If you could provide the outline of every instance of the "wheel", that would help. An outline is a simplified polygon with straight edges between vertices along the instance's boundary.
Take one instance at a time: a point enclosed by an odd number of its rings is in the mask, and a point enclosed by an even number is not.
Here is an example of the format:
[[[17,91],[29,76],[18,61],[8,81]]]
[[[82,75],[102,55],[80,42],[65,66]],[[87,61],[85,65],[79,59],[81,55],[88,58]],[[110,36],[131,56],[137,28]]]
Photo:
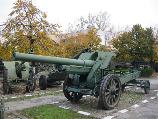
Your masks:
[[[28,80],[26,86],[26,92],[30,93],[34,91],[36,86],[36,82],[33,78],[33,80]]]
[[[34,71],[32,66],[29,70],[29,77],[27,81],[26,90],[26,92],[30,93],[34,91],[36,86],[36,81],[34,77]]]
[[[103,80],[102,81],[100,88],[99,97],[99,101],[98,103],[100,108],[107,109],[113,109],[118,103],[120,99],[121,91],[121,83],[118,77],[114,75],[110,74],[110,75],[105,76]]]
[[[72,84],[71,80],[67,77],[66,77],[63,84],[63,92],[65,96],[69,101],[73,102],[77,102],[82,98],[83,94],[74,92],[69,92],[67,89],[68,87],[72,85]]]
[[[150,82],[149,81],[145,81],[144,84],[144,90],[145,94],[149,94],[150,90]]]
[[[47,79],[45,75],[41,75],[39,79],[39,84],[40,90],[46,90],[47,86]]]
[[[12,92],[11,83],[9,83],[8,78],[8,73],[7,69],[4,69],[3,74],[3,92],[4,96],[6,94],[11,94]]]
[[[8,84],[3,84],[3,92],[4,96],[6,94],[11,94],[12,93],[12,89],[10,85]]]
[[[11,86],[8,82],[6,83],[3,82],[3,92],[4,96],[6,94],[12,94],[12,90]]]

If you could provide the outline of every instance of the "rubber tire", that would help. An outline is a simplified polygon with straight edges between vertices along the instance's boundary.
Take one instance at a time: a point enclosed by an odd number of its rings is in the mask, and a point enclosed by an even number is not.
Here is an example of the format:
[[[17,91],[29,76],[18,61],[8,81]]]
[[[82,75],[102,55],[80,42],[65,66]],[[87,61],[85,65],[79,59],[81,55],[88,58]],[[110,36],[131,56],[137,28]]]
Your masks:
[[[148,81],[145,82],[144,90],[145,94],[149,94],[150,90],[150,82]]]
[[[32,89],[30,89],[30,83],[28,79],[26,86],[26,92],[29,93],[33,92],[35,90],[36,86],[36,81],[34,81],[34,85]]]
[[[11,83],[8,82],[8,70],[4,69],[2,70],[4,70],[3,73],[3,92],[4,96],[6,94],[12,94],[12,93]]]
[[[73,93],[76,95],[73,97],[70,96],[70,91],[69,93],[66,89],[67,86],[71,86],[72,84],[71,85],[71,80],[67,77],[66,77],[63,84],[63,92],[65,96],[69,101],[73,102],[77,102],[82,98],[83,94],[79,94],[75,93],[77,94]]]
[[[8,94],[12,94],[12,90],[11,86],[7,83],[8,84],[4,86],[4,83],[3,86],[3,93],[4,95]],[[5,87],[5,88],[4,89],[4,87]]]
[[[113,109],[119,102],[121,94],[121,90],[122,86],[121,88],[121,83],[118,77],[112,74],[108,74],[110,75],[105,76],[102,81],[101,83],[100,90],[99,98],[98,107],[103,109],[110,110],[108,109]],[[115,104],[115,105],[110,106],[110,105],[107,104],[105,100],[106,100],[105,95],[104,97],[105,93],[105,90],[107,86],[109,80],[110,82],[111,78],[116,78],[114,79],[118,80],[119,84],[119,94],[118,99]]]
[[[46,90],[47,88],[47,79],[45,75],[41,75],[39,79],[39,84],[40,90]]]

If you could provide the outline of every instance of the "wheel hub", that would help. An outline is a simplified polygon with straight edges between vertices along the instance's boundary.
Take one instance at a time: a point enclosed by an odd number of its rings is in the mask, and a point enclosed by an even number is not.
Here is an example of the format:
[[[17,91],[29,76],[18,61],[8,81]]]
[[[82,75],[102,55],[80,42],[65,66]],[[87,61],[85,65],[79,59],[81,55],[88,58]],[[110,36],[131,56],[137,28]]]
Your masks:
[[[111,90],[110,93],[111,95],[115,95],[116,91],[115,90]]]
[[[115,95],[116,91],[116,86],[114,85],[110,87],[110,93],[111,95]]]

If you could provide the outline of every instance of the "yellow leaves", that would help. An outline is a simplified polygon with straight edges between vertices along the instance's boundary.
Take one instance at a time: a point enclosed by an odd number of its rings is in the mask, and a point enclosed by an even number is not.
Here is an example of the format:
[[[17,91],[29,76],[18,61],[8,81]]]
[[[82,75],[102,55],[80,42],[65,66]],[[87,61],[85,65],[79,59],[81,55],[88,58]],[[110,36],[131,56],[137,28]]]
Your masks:
[[[45,32],[38,32],[37,37],[34,38],[39,38],[35,40],[33,45],[35,53],[36,54],[45,55],[49,55],[65,57],[71,57],[75,55],[85,48],[90,48],[94,50],[96,50],[100,48],[100,39],[97,35],[96,32],[90,30],[85,33],[79,33],[75,35],[71,35],[69,34],[65,36],[65,39],[62,39],[60,43],[58,44],[57,44],[51,39],[48,36]],[[28,40],[26,36],[22,36],[23,32],[21,31],[18,32],[16,32],[16,38],[14,42],[14,40],[10,40],[12,41],[11,45],[12,46],[7,49],[3,49],[3,53],[4,52],[7,54],[3,54],[4,58],[4,59],[11,60],[12,52],[16,47],[16,51],[28,53],[30,48],[29,40]]]
[[[63,39],[60,43],[60,49],[62,49],[61,54],[62,56],[67,57],[71,57],[75,55],[81,51],[82,50],[86,48],[90,48],[94,50],[97,50],[100,46],[101,39],[98,37],[96,31],[93,29],[91,29],[86,32],[82,32],[75,34],[77,35],[72,35],[68,34],[65,39]]]
[[[0,57],[1,55],[0,59],[2,56],[2,44],[0,42]]]
[[[17,0],[14,4],[13,10],[10,14],[9,13],[10,17],[5,24],[4,28],[2,31],[2,36],[3,36],[5,40],[4,45],[7,47],[2,50],[7,53],[5,54],[3,54],[5,58],[3,59],[11,59],[11,52],[16,49],[17,51],[22,52],[26,52],[26,53],[30,51],[30,48],[33,48],[35,53],[45,55],[51,55],[56,54],[56,45],[53,41],[53,40],[48,37],[48,34],[54,33],[54,31],[58,32],[58,26],[53,24],[48,23],[46,19],[47,15],[43,12],[39,10],[36,6],[33,5],[31,0]]]
[[[43,13],[43,18],[47,18],[47,14],[45,13]]]
[[[4,46],[0,46],[0,58],[4,60],[10,60],[12,55],[13,47],[11,46],[6,47]]]
[[[0,47],[0,56],[4,56],[2,58],[5,60],[13,60],[11,59],[12,57],[12,52],[15,50],[21,52],[28,53],[30,50],[30,43],[25,36],[23,37],[18,38],[19,36],[17,38],[19,39],[15,39],[15,42],[8,43],[11,44],[6,46],[8,47]],[[56,55],[56,49],[57,51],[56,45],[53,40],[47,37],[46,34],[42,33],[39,33],[38,36],[39,39],[35,41],[33,45],[35,54],[48,55]]]
[[[63,40],[58,44],[56,44],[53,40],[48,37],[48,34],[54,33],[54,35],[57,35],[61,32],[57,29],[60,27],[58,24],[51,24],[46,20],[47,14],[41,11],[32,4],[32,1],[24,0],[17,0],[17,1],[14,5],[13,10],[10,14],[11,18],[7,21],[2,33],[4,38],[6,39],[5,43],[7,47],[2,48],[3,55],[5,60],[11,60],[11,55],[13,50],[16,50],[20,52],[26,52],[26,53],[30,51],[30,48],[33,48],[35,53],[37,54],[46,55],[52,55],[66,57],[71,57],[75,55],[83,49],[86,48],[90,48],[94,50],[96,50],[100,47],[100,43],[101,41],[97,34],[97,33],[96,29],[92,28],[88,30],[85,32],[78,33],[74,35],[69,34],[65,36],[64,40]]]
[[[155,46],[155,50],[156,54],[154,58],[157,62],[158,60],[158,42],[156,42]]]

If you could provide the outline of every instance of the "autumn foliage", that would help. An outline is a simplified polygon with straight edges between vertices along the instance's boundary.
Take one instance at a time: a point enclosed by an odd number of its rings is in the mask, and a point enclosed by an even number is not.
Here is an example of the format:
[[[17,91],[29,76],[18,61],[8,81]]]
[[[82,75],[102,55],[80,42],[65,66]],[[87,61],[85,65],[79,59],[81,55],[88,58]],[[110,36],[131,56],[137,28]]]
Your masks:
[[[37,7],[32,4],[32,1],[28,0],[16,0],[18,1],[14,3],[13,11],[9,14],[9,18],[8,19],[4,24],[2,31],[2,36],[5,40],[0,45],[0,56],[5,60],[11,60],[13,50],[14,51],[23,52],[28,53],[32,48],[35,54],[48,55],[58,56],[65,57],[72,57],[85,48],[90,48],[94,50],[97,50],[100,46],[101,39],[99,38],[97,34],[97,30],[94,28],[90,28],[86,30],[84,31],[86,32],[81,32],[73,34],[62,34],[62,38],[57,39],[61,42],[56,43],[51,37],[48,36],[53,35],[58,38],[59,32],[61,36],[61,34],[58,29],[59,25],[55,24],[51,24],[46,21],[47,16],[45,12],[40,11]]]
[[[62,39],[59,45],[61,51],[60,55],[62,55],[64,57],[71,57],[75,55],[81,51],[82,50],[86,48],[92,48],[90,49],[95,50],[99,49],[101,41],[101,40],[97,34],[97,33],[96,29],[92,28],[84,32],[77,33],[72,35],[73,34],[67,34],[65,37],[65,39]]]
[[[59,24],[50,24],[47,20],[47,14],[41,11],[35,6],[33,5],[31,0],[17,0],[14,4],[13,9],[9,15],[7,20],[4,24],[1,32],[4,40],[0,44],[0,57],[4,60],[11,60],[13,51],[28,53],[32,48],[35,54],[48,55],[55,56],[68,57],[72,57],[78,53],[82,50],[86,48],[90,48],[95,51],[98,50],[109,51],[106,46],[101,45],[101,40],[97,33],[100,29],[106,37],[111,30],[106,29],[110,29],[108,25],[107,18],[107,14],[103,13],[96,16],[89,15],[89,19],[85,19],[81,18],[81,24],[74,29],[78,28],[75,33],[73,32],[67,34],[63,34],[59,32]],[[113,38],[112,43],[116,52],[118,53],[118,59],[122,61],[132,61],[136,60],[153,61],[158,60],[158,41],[155,45],[155,39],[153,35],[153,28],[144,28],[140,25],[134,25],[131,31],[126,31]],[[56,41],[49,36],[52,35],[58,38],[58,42],[54,42]],[[58,36],[63,36],[59,38]]]
[[[133,27],[130,31],[126,31],[120,34],[115,38],[113,40],[113,45],[116,50],[116,51],[118,54],[117,56],[118,60],[125,61],[144,61],[153,62],[155,59],[156,54],[155,49],[155,39],[154,35],[153,30],[152,28],[143,28],[141,25],[137,24],[138,25],[134,25]]]
[[[11,56],[13,51],[25,52],[29,53],[30,49],[34,49],[34,50],[36,54],[40,54],[49,55],[53,53],[55,51],[49,50],[49,49],[54,47],[55,43],[53,40],[48,37],[48,34],[57,34],[58,32],[58,27],[60,27],[56,24],[52,24],[48,23],[46,19],[47,17],[46,13],[45,13],[41,11],[35,6],[32,3],[32,1],[26,0],[17,0],[17,1],[14,5],[12,12],[9,14],[8,19],[4,24],[2,31],[2,36],[5,40],[3,41],[3,45],[1,51],[1,57],[6,60],[11,60]]]

